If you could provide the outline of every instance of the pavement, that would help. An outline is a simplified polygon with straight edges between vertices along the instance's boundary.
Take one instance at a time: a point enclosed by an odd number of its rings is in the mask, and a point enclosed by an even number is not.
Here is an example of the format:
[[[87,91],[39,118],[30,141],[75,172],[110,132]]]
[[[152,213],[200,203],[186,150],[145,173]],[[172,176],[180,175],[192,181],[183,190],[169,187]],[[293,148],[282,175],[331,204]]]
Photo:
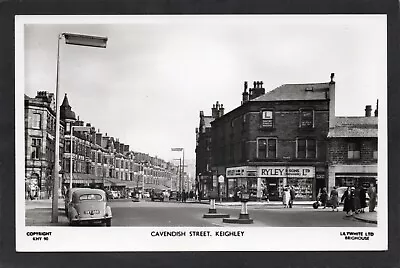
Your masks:
[[[64,199],[58,199],[58,223],[51,223],[52,215],[52,199],[40,199],[38,200],[25,200],[25,226],[63,226],[68,225],[68,220],[65,214],[64,207]]]
[[[353,218],[357,219],[358,220],[366,222],[371,223],[377,224],[377,210],[376,208],[374,212],[370,212],[369,213],[368,208],[366,208],[365,213],[353,214]]]

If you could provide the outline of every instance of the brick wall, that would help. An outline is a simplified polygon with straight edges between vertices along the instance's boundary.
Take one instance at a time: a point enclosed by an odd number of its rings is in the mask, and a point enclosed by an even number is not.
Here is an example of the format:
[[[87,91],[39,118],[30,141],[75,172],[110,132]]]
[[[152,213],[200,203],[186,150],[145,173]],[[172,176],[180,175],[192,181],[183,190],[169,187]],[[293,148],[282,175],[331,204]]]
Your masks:
[[[348,165],[359,164],[376,164],[378,160],[373,158],[373,154],[377,149],[377,138],[359,138],[355,139],[347,138],[333,138],[329,140],[329,163],[333,165],[342,164]],[[360,159],[348,159],[348,143],[356,141],[360,143]]]

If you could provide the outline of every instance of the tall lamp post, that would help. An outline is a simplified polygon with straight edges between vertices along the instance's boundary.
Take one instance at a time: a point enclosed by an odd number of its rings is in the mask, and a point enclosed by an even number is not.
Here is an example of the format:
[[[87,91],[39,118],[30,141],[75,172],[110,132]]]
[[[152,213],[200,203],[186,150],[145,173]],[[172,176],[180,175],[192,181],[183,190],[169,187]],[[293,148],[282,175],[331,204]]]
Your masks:
[[[90,131],[90,127],[80,126],[71,126],[70,137],[70,175],[70,180],[69,189],[72,189],[73,185],[72,181],[73,179],[73,133],[74,129],[77,131],[84,132],[88,132]],[[104,179],[104,174],[103,177]]]
[[[66,44],[73,45],[94,47],[101,48],[106,48],[108,37],[103,37],[84,35],[68,33],[60,33],[58,36],[57,53],[56,76],[55,104],[56,122],[55,145],[55,155],[53,181],[52,210],[52,214],[51,223],[58,223],[58,192],[60,187],[59,184],[59,174],[60,164],[59,157],[60,135],[60,123],[59,100],[59,84],[60,62],[60,41],[64,38]]]
[[[172,159],[177,161],[178,160],[179,160],[179,179],[178,190],[181,192],[182,191],[181,186],[181,177],[182,173],[181,172],[182,168],[182,164],[181,160],[183,159],[180,158],[179,159]]]
[[[184,165],[185,167],[184,158],[184,148],[171,148],[171,151],[182,151],[182,169],[181,174],[184,175]],[[180,179],[180,183],[181,191],[183,187],[181,177]]]

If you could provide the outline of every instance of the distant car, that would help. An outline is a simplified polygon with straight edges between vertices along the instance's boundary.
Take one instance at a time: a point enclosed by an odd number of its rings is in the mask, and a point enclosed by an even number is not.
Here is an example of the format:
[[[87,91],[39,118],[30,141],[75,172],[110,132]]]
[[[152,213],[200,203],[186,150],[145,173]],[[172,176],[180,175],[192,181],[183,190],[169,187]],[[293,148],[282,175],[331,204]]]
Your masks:
[[[158,200],[160,201],[164,201],[164,194],[163,192],[159,190],[156,190],[150,193],[151,202],[152,201]]]
[[[177,200],[177,192],[175,191],[171,191],[168,199],[171,200]]]
[[[73,191],[71,200],[68,206],[68,219],[70,225],[77,225],[81,223],[102,223],[107,225],[105,226],[111,226],[112,214],[111,209],[108,205],[105,191],[98,189],[80,188]]]
[[[143,198],[150,198],[150,193],[149,192],[145,192],[141,195],[143,195]]]

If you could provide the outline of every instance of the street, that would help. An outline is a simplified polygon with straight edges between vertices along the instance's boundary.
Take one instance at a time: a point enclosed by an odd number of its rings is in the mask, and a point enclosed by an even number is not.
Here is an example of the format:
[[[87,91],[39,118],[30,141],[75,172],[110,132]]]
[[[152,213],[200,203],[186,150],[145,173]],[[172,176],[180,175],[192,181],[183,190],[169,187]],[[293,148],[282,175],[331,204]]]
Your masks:
[[[222,219],[204,219],[203,214],[208,213],[209,204],[193,203],[182,203],[174,201],[156,202],[149,201],[133,202],[129,199],[122,199],[109,201],[113,215],[112,226],[176,226],[213,227],[224,226],[235,227],[239,225],[233,224],[222,223]],[[359,221],[351,217],[345,217],[344,212],[332,212],[330,208],[314,210],[311,206],[295,206],[290,209],[275,205],[273,206],[256,206],[248,206],[249,216],[254,219],[254,224],[244,226],[263,227],[376,227],[376,224]],[[47,208],[44,206],[32,208],[26,211],[26,226],[34,225],[35,226],[52,225],[49,222],[51,211],[50,207]],[[230,214],[231,218],[238,217],[240,212],[240,206],[221,206],[217,205],[217,212]],[[60,204],[59,215],[59,226],[65,226],[69,223]]]

